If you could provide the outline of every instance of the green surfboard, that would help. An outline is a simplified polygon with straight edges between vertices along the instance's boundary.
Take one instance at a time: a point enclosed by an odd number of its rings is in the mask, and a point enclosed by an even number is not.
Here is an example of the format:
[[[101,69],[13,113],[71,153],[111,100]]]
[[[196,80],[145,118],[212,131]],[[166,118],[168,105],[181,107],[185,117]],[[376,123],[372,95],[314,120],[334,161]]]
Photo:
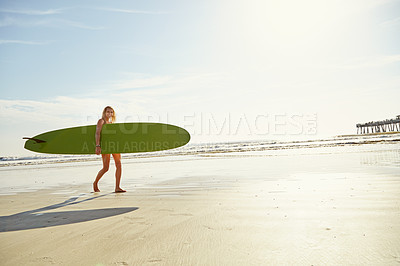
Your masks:
[[[158,123],[147,123],[116,123],[103,125],[101,136],[101,146],[102,154],[148,152],[164,150],[176,148],[184,145],[188,143],[190,139],[190,134],[184,129],[173,125]],[[42,153],[57,154],[95,154],[95,137],[96,125],[83,126],[61,129],[43,133],[28,139],[25,143],[25,148],[31,151]]]

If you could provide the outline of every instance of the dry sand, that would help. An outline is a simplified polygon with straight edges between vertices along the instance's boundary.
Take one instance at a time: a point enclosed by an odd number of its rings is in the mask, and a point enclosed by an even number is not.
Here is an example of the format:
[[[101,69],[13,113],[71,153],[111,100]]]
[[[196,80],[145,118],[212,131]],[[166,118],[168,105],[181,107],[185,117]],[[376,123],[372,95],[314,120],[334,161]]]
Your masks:
[[[125,186],[129,191],[123,194],[110,193],[113,184],[103,183],[103,193],[89,193],[91,184],[55,188],[0,197],[0,265],[351,265],[400,265],[400,178],[398,145],[393,150],[388,153],[342,152],[273,156],[264,156],[260,154],[232,154],[222,157],[211,154],[207,157],[176,161],[155,161],[148,163],[125,163],[124,168]],[[151,177],[163,174],[176,178],[141,186],[128,182],[138,175]],[[74,170],[92,177],[92,167],[77,165]],[[73,195],[53,193],[58,191],[74,191]],[[112,181],[112,173],[105,178]]]

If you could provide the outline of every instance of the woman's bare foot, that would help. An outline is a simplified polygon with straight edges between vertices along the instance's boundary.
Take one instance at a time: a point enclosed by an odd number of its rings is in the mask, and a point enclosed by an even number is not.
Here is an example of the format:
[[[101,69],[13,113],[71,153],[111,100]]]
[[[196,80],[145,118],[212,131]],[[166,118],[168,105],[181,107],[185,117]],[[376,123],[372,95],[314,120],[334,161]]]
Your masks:
[[[93,183],[93,186],[94,192],[100,192],[99,188],[98,187],[97,183]]]
[[[115,189],[115,193],[122,193],[126,192],[126,191],[120,188],[116,188],[118,189]]]

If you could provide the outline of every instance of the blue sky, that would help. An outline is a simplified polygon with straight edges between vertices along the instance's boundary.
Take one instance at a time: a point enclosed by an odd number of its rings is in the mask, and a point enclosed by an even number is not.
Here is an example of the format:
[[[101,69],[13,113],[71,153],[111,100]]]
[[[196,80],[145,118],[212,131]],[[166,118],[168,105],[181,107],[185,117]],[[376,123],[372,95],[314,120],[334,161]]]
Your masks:
[[[185,127],[192,133],[194,142],[215,141],[230,141],[242,139],[283,139],[319,137],[355,133],[355,123],[391,118],[400,113],[398,102],[400,94],[400,0],[338,0],[270,1],[266,0],[144,1],[50,1],[0,1],[0,117],[2,121],[1,155],[17,155],[24,154],[22,137],[35,135],[53,129],[96,123],[104,105],[111,105],[115,108],[120,122],[143,121],[167,122]]]

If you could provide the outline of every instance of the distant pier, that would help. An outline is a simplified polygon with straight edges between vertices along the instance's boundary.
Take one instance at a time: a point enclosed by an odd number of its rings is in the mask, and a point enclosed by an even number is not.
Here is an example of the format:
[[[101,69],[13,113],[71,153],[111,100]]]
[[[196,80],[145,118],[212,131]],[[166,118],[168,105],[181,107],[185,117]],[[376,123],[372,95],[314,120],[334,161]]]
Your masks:
[[[379,133],[389,132],[400,131],[400,115],[399,115],[394,119],[388,119],[381,121],[377,121],[360,124],[356,124],[357,130],[357,134]]]

